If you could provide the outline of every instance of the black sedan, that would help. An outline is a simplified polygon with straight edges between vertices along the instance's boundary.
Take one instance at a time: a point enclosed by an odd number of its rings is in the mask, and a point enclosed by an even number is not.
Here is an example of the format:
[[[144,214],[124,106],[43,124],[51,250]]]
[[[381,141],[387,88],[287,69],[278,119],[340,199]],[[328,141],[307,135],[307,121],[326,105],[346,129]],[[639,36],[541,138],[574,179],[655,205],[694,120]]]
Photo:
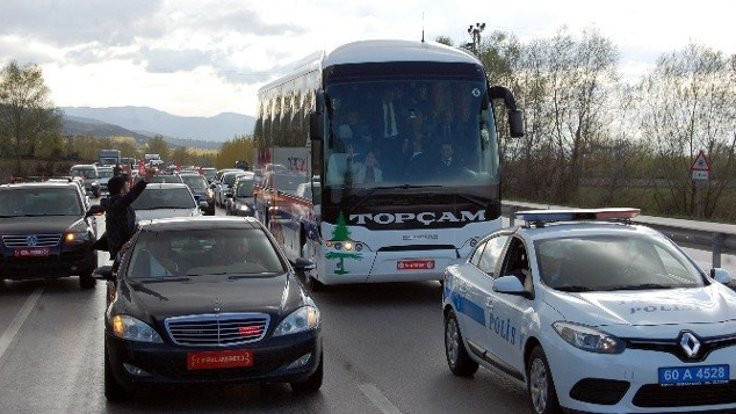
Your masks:
[[[198,217],[143,222],[124,254],[120,267],[115,273],[108,267],[99,268],[94,275],[108,281],[108,304],[105,316],[105,395],[110,400],[125,399],[138,385],[153,384],[271,382],[288,382],[295,391],[316,391],[322,384],[323,369],[319,311],[307,290],[295,275],[295,270],[306,270],[315,267],[310,261],[299,261],[293,268],[263,226],[253,218]]]
[[[206,215],[215,215],[215,202],[213,190],[209,188],[206,178],[202,175],[195,173],[183,173],[179,175],[183,182],[188,186],[195,198],[195,200],[198,204],[203,201],[207,202],[207,208],[203,210]]]

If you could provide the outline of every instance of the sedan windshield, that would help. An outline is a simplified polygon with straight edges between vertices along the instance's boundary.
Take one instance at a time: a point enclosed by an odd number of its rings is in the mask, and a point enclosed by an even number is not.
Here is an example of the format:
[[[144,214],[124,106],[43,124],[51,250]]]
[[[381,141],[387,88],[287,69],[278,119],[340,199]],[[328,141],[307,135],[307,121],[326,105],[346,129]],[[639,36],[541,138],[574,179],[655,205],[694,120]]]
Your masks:
[[[704,280],[699,270],[669,240],[659,237],[635,236],[617,236],[573,237],[535,241],[535,246],[541,277],[544,283],[555,289],[565,291],[601,291],[663,289],[704,286]]]
[[[218,229],[175,231],[143,232],[139,238],[133,251],[128,274],[131,279],[169,278],[192,277],[214,275],[226,275],[242,277],[254,277],[273,276],[284,273],[286,269],[265,233],[259,229],[242,229],[222,228]]]
[[[186,185],[193,190],[202,190],[207,188],[207,184],[206,180],[203,176],[199,175],[191,175],[187,176],[180,176]]]
[[[158,189],[148,188],[144,190],[138,198],[132,205],[134,209],[139,210],[168,209],[192,209],[196,208],[195,202],[188,188],[172,188]]]
[[[98,172],[100,178],[109,178],[113,176],[113,170],[111,169],[99,169]]]
[[[0,191],[0,217],[46,216],[78,216],[82,215],[82,208],[77,189],[71,188],[34,188],[32,189],[17,189]]]
[[[179,176],[173,175],[160,174],[155,176],[152,178],[151,183],[182,183],[182,179]]]
[[[74,168],[70,171],[72,176],[77,176],[82,177],[86,179],[92,179],[97,178],[97,173],[94,168],[80,167],[76,167],[78,168]]]
[[[255,183],[251,180],[242,180],[238,182],[236,194],[237,197],[253,197],[253,185]]]

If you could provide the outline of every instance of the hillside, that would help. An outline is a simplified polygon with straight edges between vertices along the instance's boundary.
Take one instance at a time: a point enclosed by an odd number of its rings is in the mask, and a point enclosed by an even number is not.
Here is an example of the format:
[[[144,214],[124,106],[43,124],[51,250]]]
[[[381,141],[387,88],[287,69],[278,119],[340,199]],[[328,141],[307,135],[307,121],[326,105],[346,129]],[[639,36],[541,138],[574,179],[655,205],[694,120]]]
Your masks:
[[[62,130],[64,135],[76,135],[93,136],[99,138],[126,136],[134,137],[138,146],[145,145],[151,137],[158,134],[154,132],[142,131],[132,131],[119,126],[92,119],[66,115],[63,118]],[[183,146],[185,147],[207,149],[219,149],[222,143],[218,142],[200,140],[180,139],[164,136],[164,140],[173,147]]]
[[[69,117],[78,117],[95,120],[110,124],[119,126],[132,131],[153,131],[164,136],[178,139],[223,142],[237,135],[251,134],[256,120],[251,116],[233,113],[224,113],[211,117],[187,117],[174,115],[148,107],[124,106],[126,107],[93,108],[89,107],[64,107],[60,109]]]

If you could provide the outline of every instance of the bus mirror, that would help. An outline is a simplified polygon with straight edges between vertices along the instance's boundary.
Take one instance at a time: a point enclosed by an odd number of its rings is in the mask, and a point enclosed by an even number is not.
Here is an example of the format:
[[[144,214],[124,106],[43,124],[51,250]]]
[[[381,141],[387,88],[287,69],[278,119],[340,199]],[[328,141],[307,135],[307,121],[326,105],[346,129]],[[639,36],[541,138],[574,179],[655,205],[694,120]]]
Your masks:
[[[322,114],[317,112],[311,112],[309,116],[310,136],[310,140],[323,140],[322,133]]]
[[[524,136],[524,129],[522,111],[518,109],[511,109],[508,113],[508,120],[510,131],[510,136],[514,138],[519,138]]]

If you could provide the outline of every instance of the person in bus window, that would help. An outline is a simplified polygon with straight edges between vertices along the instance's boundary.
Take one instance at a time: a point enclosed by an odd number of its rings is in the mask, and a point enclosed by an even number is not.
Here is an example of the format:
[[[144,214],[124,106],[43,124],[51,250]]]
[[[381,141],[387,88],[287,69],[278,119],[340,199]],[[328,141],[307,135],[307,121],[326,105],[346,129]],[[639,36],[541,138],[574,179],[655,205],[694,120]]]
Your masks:
[[[462,173],[463,167],[461,166],[461,162],[455,155],[453,145],[449,142],[443,142],[441,145],[439,161],[436,166],[437,172],[440,177],[456,178]]]
[[[355,183],[363,183],[366,187],[370,187],[375,183],[383,182],[383,173],[373,151],[369,151],[365,156],[362,163],[356,163]]]

